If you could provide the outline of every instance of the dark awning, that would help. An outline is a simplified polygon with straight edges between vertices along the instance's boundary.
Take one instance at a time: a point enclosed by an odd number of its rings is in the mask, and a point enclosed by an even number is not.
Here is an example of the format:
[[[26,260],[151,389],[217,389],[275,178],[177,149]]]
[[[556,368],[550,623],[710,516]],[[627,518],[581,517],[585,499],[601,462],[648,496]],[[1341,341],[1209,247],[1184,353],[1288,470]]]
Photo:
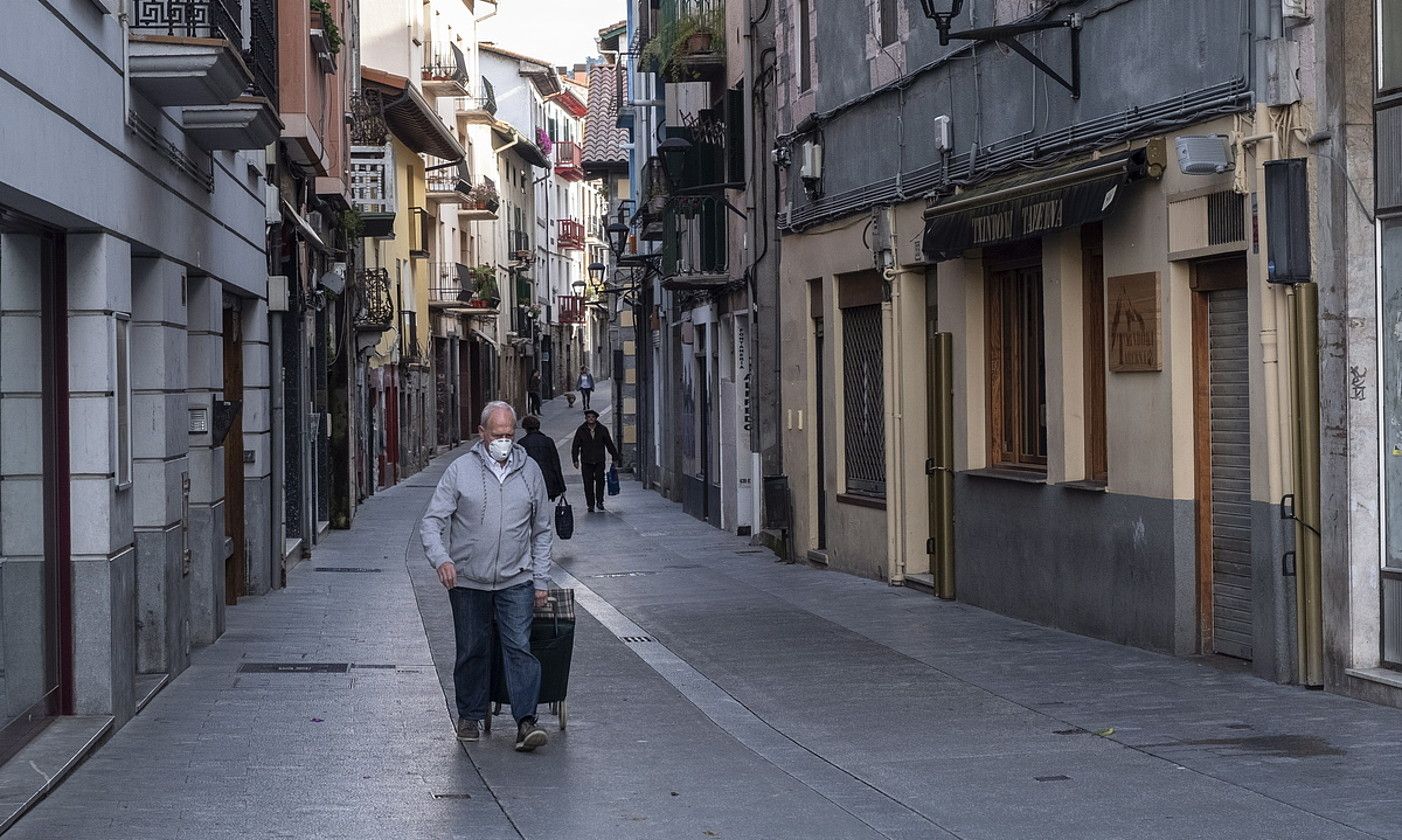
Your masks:
[[[1127,184],[1161,173],[1161,164],[1151,160],[1150,150],[1143,149],[1062,167],[992,181],[950,197],[926,209],[923,249],[927,261],[955,259],[967,250],[1021,240],[1101,220],[1107,216]]]
[[[384,119],[395,136],[416,152],[429,154],[447,161],[463,160],[466,155],[465,150],[421,94],[403,77],[366,67],[362,71],[362,78],[367,86],[381,91],[385,98]]]

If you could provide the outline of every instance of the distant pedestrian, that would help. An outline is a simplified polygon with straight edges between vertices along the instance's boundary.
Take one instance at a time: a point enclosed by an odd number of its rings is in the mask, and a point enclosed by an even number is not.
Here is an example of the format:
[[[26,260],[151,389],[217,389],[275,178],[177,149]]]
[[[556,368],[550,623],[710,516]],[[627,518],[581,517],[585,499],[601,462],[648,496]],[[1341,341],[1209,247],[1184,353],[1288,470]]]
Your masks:
[[[589,512],[604,509],[605,452],[614,462],[618,457],[618,452],[607,428],[598,422],[598,412],[587,408],[584,413],[586,420],[576,431],[572,444],[572,461],[575,467],[580,468],[583,476],[586,502]]]
[[[540,431],[540,419],[532,415],[522,419],[522,426],[526,433],[518,442],[538,465],[544,477],[550,500],[553,501],[566,491],[557,444],[554,440]]]
[[[541,411],[541,373],[537,370],[532,372],[528,382],[528,412],[533,415],[539,415]]]
[[[577,382],[577,388],[581,393],[583,407],[586,411],[590,409],[590,401],[592,392],[595,386],[594,379],[586,366],[581,366],[579,376]]]
[[[455,691],[458,716],[456,736],[464,742],[479,741],[487,718],[491,675],[490,631],[495,618],[503,656],[505,680],[517,726],[516,750],[530,751],[546,743],[547,735],[535,720],[541,680],[540,664],[529,648],[533,609],[547,604],[550,578],[553,508],[549,502],[546,478],[525,449],[513,443],[516,421],[514,408],[496,400],[485,407],[480,417],[479,439],[466,454],[453,461],[439,481],[421,525],[422,545],[443,586],[449,590],[456,635]]]

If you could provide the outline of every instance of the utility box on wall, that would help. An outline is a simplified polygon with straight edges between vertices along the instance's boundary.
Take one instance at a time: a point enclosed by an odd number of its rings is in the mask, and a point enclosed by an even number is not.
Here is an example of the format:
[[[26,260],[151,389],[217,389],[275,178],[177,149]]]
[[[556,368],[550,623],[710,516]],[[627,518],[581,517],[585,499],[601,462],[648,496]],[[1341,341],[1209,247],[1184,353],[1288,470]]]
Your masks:
[[[1264,166],[1268,246],[1267,251],[1268,263],[1267,278],[1270,282],[1291,284],[1309,282],[1311,278],[1311,256],[1309,222],[1310,214],[1307,173],[1307,158],[1292,158],[1267,162]]]

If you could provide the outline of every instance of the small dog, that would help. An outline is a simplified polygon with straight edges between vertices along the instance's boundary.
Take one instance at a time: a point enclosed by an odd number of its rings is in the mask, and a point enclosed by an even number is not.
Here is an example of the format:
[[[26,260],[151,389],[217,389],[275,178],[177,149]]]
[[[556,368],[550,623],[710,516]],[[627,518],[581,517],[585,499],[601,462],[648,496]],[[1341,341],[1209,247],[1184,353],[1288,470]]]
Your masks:
[[[573,408],[576,398],[575,394],[571,392],[566,392],[564,395],[567,401],[568,408]]]

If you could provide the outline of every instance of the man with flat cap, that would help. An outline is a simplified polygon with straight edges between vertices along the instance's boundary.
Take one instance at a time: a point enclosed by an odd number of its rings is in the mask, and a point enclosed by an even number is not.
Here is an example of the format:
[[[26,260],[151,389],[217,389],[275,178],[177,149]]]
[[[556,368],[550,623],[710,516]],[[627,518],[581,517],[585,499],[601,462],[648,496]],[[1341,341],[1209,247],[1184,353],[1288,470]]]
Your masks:
[[[599,412],[587,408],[584,412],[585,421],[576,431],[572,444],[572,460],[575,467],[581,469],[584,482],[585,494],[588,511],[592,513],[596,508],[602,512],[605,508],[605,452],[613,462],[618,459],[618,452],[607,428],[598,422]]]

